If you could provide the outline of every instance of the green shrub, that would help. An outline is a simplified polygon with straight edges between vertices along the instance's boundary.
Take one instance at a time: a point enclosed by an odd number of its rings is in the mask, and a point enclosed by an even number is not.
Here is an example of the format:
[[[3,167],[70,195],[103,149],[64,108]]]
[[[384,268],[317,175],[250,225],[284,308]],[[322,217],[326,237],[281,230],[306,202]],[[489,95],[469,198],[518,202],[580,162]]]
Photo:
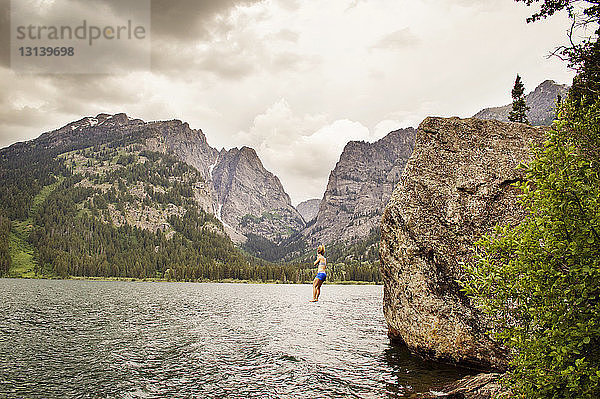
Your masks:
[[[520,186],[523,191],[521,202],[529,214],[518,226],[500,226],[493,234],[483,237],[476,245],[476,264],[466,266],[468,278],[462,282],[466,292],[494,320],[492,334],[511,350],[510,368],[506,380],[517,397],[532,398],[600,398],[600,111],[600,101],[596,100],[593,105],[578,109],[570,100],[562,106],[562,119],[556,122],[543,148],[536,150],[533,161],[527,166],[527,181]]]

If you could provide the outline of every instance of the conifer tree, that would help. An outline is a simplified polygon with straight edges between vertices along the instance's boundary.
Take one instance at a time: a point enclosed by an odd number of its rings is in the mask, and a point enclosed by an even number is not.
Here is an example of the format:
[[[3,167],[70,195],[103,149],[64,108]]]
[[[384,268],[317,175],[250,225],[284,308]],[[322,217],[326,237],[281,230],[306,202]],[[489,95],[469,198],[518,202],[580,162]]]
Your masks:
[[[524,86],[518,73],[512,91],[512,96],[513,100],[512,105],[512,109],[509,113],[508,119],[512,122],[518,122],[522,123],[529,124],[526,113],[529,108],[526,104],[525,99],[524,90]]]

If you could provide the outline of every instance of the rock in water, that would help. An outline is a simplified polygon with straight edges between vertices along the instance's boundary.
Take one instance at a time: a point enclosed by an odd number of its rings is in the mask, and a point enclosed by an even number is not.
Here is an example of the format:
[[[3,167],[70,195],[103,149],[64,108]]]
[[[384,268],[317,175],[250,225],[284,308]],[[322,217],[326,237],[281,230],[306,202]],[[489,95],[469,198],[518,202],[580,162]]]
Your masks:
[[[530,145],[541,142],[546,128],[536,128],[521,124],[487,120],[429,117],[423,121],[417,131],[415,148],[382,216],[381,267],[384,280],[384,311],[391,338],[403,341],[410,349],[428,357],[451,362],[483,367],[501,367],[506,363],[502,348],[485,335],[487,322],[481,313],[474,308],[455,281],[465,275],[461,264],[472,261],[472,245],[482,234],[490,232],[496,224],[515,223],[524,218],[524,211],[516,201],[520,191],[511,184],[524,178],[524,172],[516,166],[530,159]]]
[[[502,387],[500,380],[503,374],[495,373],[479,373],[481,374],[467,376],[459,380],[449,384],[442,388],[442,392],[429,393],[417,396],[421,399],[490,399],[502,397],[510,397],[510,391]]]

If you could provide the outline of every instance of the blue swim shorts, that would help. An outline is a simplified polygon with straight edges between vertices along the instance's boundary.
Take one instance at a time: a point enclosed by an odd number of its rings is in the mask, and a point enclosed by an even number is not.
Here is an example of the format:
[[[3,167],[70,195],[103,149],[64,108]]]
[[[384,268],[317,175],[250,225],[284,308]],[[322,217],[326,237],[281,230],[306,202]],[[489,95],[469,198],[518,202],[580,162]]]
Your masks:
[[[316,275],[316,279],[317,278],[324,282],[326,279],[326,273],[324,272],[320,272]]]

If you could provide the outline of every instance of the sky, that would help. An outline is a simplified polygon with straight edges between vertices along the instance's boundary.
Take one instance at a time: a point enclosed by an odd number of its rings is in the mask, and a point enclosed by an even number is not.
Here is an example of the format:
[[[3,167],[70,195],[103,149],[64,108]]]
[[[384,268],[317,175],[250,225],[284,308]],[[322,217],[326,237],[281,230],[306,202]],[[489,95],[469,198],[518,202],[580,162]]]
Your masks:
[[[329,175],[348,140],[376,141],[397,128],[416,127],[427,116],[470,117],[482,108],[510,103],[510,91],[518,72],[528,92],[547,79],[570,84],[573,74],[561,60],[547,57],[550,51],[567,40],[568,19],[562,13],[539,23],[527,24],[525,20],[536,9],[510,0],[199,0],[155,0],[151,1],[150,65],[132,65],[126,58],[113,60],[116,70],[106,74],[23,73],[11,68],[7,47],[10,43],[10,1],[0,1],[0,147],[27,140],[86,116],[122,112],[145,121],[179,119],[204,132],[210,145],[217,148],[254,147],[266,168],[280,179],[293,204],[311,198],[322,198]],[[26,0],[57,18],[71,10],[97,15],[98,11],[119,14],[123,0]]]

